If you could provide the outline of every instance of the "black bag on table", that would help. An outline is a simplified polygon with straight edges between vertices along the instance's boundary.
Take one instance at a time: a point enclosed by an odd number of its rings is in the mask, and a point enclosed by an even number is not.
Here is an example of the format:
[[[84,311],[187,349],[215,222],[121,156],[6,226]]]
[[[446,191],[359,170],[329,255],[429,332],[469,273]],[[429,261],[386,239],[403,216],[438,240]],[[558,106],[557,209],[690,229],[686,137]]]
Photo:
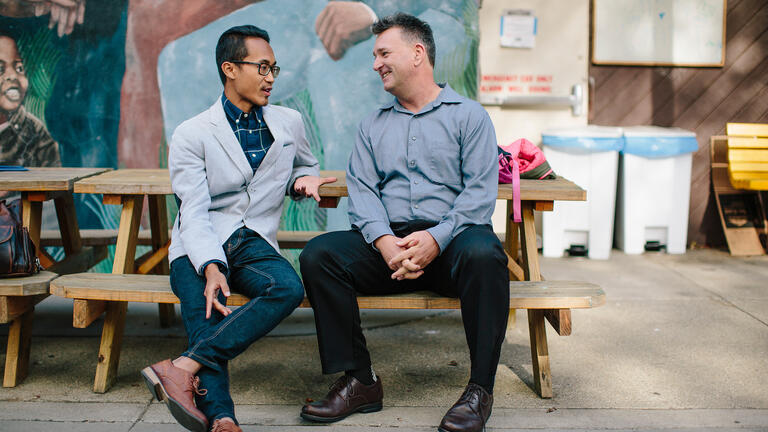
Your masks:
[[[27,228],[23,227],[21,219],[21,200],[16,200],[7,205],[4,199],[0,203],[0,277],[9,277],[31,275],[39,272],[40,268],[35,246],[30,237]]]

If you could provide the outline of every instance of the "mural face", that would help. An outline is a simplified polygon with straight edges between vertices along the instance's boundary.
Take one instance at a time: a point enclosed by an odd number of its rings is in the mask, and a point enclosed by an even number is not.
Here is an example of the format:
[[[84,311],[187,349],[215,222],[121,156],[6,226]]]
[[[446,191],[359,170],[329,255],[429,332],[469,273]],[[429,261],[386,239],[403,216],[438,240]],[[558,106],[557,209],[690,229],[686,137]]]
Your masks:
[[[4,36],[0,36],[0,117],[4,116],[6,119],[19,108],[26,94],[28,83],[22,59],[18,53],[16,41],[10,37]]]

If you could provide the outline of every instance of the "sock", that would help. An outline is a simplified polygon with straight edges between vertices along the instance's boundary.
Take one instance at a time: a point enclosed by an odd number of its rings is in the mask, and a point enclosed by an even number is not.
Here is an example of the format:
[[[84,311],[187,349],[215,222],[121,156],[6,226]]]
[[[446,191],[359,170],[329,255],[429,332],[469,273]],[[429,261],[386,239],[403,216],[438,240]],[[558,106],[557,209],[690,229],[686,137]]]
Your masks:
[[[370,385],[374,383],[377,379],[372,367],[368,366],[363,368],[345,371],[345,374],[353,377],[365,385]]]
[[[486,390],[487,393],[488,391],[488,394],[493,395],[493,385],[483,385],[476,382],[471,381],[469,382],[479,386]]]

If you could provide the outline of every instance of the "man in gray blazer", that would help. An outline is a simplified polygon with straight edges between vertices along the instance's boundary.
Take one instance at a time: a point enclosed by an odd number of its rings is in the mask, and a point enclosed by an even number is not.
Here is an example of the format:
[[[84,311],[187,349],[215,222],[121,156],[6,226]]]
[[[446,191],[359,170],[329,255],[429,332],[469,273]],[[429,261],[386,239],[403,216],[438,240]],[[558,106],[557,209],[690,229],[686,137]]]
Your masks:
[[[270,331],[299,305],[303,298],[303,286],[292,266],[279,254],[276,237],[285,194],[297,199],[310,196],[319,201],[318,186],[337,179],[318,177],[318,162],[310,152],[300,113],[267,103],[279,71],[267,32],[252,25],[232,27],[220,36],[216,49],[216,62],[224,88],[222,96],[207,110],[181,124],[174,132],[169,149],[169,165],[172,187],[179,205],[179,212],[174,224],[169,252],[171,287],[180,300],[183,321],[188,335],[188,349],[173,361],[165,360],[143,369],[142,374],[149,389],[158,400],[166,400],[171,413],[181,425],[190,430],[205,432],[211,424],[213,432],[239,431],[229,390],[227,362]],[[234,312],[225,306],[230,287],[252,299]]]

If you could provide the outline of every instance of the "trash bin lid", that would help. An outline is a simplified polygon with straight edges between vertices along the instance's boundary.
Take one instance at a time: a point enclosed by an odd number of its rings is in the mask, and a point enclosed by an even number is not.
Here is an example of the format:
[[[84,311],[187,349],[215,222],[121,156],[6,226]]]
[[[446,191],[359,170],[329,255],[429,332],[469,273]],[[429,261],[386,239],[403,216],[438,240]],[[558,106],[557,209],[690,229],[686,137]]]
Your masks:
[[[547,129],[542,132],[542,144],[548,146],[560,149],[571,149],[591,152],[620,151],[624,145],[622,132],[621,128],[615,127],[590,125]]]
[[[653,158],[666,157],[670,157],[693,152],[698,149],[698,145],[695,132],[690,131],[679,128],[671,128],[655,126],[633,126],[631,127],[624,127],[624,146],[623,153]]]

